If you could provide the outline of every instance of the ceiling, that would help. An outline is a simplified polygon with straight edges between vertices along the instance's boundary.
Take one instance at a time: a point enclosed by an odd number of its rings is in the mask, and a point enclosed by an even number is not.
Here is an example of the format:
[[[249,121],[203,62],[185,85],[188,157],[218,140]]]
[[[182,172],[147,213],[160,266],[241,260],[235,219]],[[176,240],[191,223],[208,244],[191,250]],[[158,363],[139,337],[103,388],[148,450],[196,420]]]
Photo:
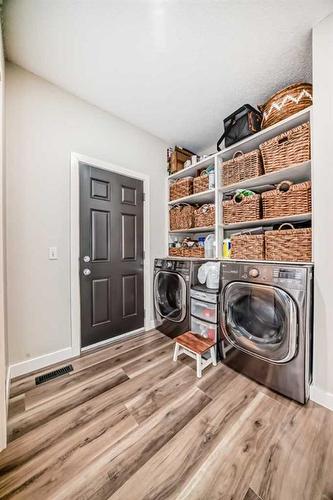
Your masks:
[[[311,27],[333,10],[333,0],[7,0],[4,7],[5,43],[7,58],[13,62],[97,106],[161,138],[170,144],[176,143],[197,151],[215,143],[222,130],[222,119],[244,103],[261,104],[276,90],[294,81],[311,80]]]

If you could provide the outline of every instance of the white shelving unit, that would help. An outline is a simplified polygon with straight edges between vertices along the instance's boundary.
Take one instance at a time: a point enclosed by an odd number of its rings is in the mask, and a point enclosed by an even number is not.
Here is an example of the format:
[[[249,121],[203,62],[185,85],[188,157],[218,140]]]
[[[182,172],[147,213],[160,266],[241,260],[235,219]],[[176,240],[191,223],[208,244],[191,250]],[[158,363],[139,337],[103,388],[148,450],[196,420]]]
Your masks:
[[[250,221],[226,225],[222,223],[223,219],[222,206],[223,196],[234,192],[238,189],[246,188],[261,192],[261,186],[276,185],[285,179],[295,182],[300,182],[311,179],[312,162],[308,161],[298,165],[294,165],[273,173],[267,174],[226,186],[222,186],[221,177],[222,162],[231,159],[236,151],[248,152],[257,148],[262,143],[288,130],[311,120],[311,106],[304,110],[272,126],[262,130],[256,134],[245,139],[205,159],[190,167],[169,176],[168,180],[172,181],[189,176],[194,176],[198,171],[211,165],[215,166],[215,189],[191,195],[168,203],[168,208],[181,203],[193,203],[198,204],[215,203],[215,223],[214,227],[196,228],[186,230],[168,231],[168,243],[173,236],[180,235],[184,237],[188,234],[194,235],[214,233],[216,240],[216,253],[215,258],[222,259],[222,245],[224,237],[229,237],[232,233],[242,229],[280,224],[310,221],[312,217],[311,213],[296,215],[285,217],[255,221]]]

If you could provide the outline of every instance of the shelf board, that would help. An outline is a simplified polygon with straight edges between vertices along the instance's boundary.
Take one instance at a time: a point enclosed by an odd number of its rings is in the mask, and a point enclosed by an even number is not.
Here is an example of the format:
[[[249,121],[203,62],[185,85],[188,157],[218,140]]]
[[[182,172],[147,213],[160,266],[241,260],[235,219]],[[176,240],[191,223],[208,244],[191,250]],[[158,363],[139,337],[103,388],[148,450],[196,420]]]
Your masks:
[[[216,154],[214,154],[198,162],[194,165],[192,165],[186,168],[168,176],[168,179],[171,180],[177,179],[189,176],[193,176],[197,171],[210,165],[214,165],[215,161],[215,158]]]
[[[177,205],[177,204],[186,202],[187,203],[199,203],[214,202],[215,198],[215,189],[211,189],[211,190],[204,191],[199,193],[197,193],[168,202],[169,205]]]
[[[307,221],[311,220],[312,213],[304,213],[306,214],[295,215],[277,218],[266,219],[262,219],[254,221],[248,221],[230,224],[221,224],[225,231],[226,230],[243,229],[253,227],[267,226],[271,225],[287,223],[300,222]]]
[[[182,233],[180,234],[193,233],[214,232],[215,230],[215,226],[207,226],[198,228],[197,227],[188,229],[180,230],[169,230],[170,235],[171,234]]]
[[[225,262],[234,262],[247,263],[252,264],[250,263],[255,263],[266,264],[264,263],[271,264],[294,265],[314,266],[313,265],[315,264],[311,261],[307,262],[303,261],[281,261],[265,260],[245,259],[230,259],[222,258],[221,260]]]
[[[180,257],[172,256],[168,256],[163,258],[170,260],[177,260],[184,261],[182,260],[193,261],[215,261],[220,260],[216,258],[198,257]]]
[[[237,189],[241,189],[245,188],[249,189],[259,187],[263,185],[272,184],[277,184],[283,181],[288,180],[296,182],[302,182],[311,178],[311,160],[300,164],[291,166],[275,172],[266,174],[256,177],[244,180],[240,182],[228,185],[219,189],[223,193],[231,193]]]
[[[254,150],[262,143],[276,136],[285,131],[302,124],[310,120],[310,114],[312,107],[311,106],[281,121],[276,124],[261,130],[255,134],[246,138],[219,152],[217,156],[226,160],[230,159],[236,151],[240,150],[244,153]]]

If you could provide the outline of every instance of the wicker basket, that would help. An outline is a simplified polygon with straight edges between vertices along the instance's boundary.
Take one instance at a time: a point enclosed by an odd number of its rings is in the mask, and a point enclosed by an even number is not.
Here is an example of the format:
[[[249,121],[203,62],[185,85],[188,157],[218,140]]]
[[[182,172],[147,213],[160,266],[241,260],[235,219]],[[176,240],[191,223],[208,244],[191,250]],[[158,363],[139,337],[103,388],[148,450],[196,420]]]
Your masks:
[[[266,219],[306,213],[311,212],[311,181],[307,181],[299,184],[293,184],[289,181],[284,181],[279,184],[275,190],[267,191],[262,193],[263,218]]]
[[[205,191],[209,189],[209,176],[205,170],[204,173],[203,171],[199,177],[194,178],[193,183],[193,193],[197,193]]]
[[[295,164],[299,164],[309,160],[311,156],[310,137],[310,124],[307,122],[286,132],[284,132],[277,136],[263,143],[259,146],[261,151],[265,173],[269,173],[280,170]]]
[[[193,192],[193,177],[184,177],[186,178],[176,180],[174,183],[170,184],[169,191],[169,197],[170,201],[176,200],[176,199],[191,195]]]
[[[215,205],[213,204],[205,204],[195,210],[194,217],[194,226],[197,227],[209,227],[214,225],[215,223]]]
[[[229,160],[222,163],[222,185],[226,186],[247,179],[259,176],[263,174],[263,165],[260,150],[257,149],[244,154],[240,151],[235,152],[232,159]]]
[[[183,247],[183,257],[187,257],[200,258],[205,256],[204,247],[202,246],[195,246],[191,247]]]
[[[170,226],[170,230],[178,230],[189,229],[193,227],[194,221],[194,217],[195,207],[191,205],[177,205],[169,210]]]
[[[263,105],[258,107],[263,114],[263,117],[261,127],[264,128],[268,127],[298,112],[311,105],[312,105],[312,85],[305,83],[298,83],[289,86],[277,92]]]
[[[249,234],[242,234],[240,235],[235,235],[231,236],[231,258],[233,259],[250,260],[248,259],[265,260],[264,241],[264,234],[255,235]]]
[[[234,199],[223,202],[223,224],[229,224],[246,221],[259,220],[261,217],[261,198],[259,193],[254,195],[245,197],[239,202]]]
[[[183,257],[183,247],[169,247],[169,256],[174,257]]]
[[[282,224],[278,230],[272,231],[266,231],[265,236],[265,254],[266,260],[279,261],[303,261],[307,262],[311,261],[312,255],[312,229],[310,228],[295,229],[292,224]],[[281,229],[285,226],[289,226],[292,229],[283,230]]]

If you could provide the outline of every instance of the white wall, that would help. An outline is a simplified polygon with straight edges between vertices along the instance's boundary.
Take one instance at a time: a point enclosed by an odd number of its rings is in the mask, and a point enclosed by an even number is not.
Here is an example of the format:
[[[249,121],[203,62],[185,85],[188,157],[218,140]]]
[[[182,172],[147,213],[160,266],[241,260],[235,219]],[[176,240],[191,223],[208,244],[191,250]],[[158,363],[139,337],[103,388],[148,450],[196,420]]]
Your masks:
[[[8,363],[6,329],[5,298],[5,268],[4,264],[5,212],[5,177],[4,154],[4,90],[5,70],[3,50],[1,26],[0,27],[0,450],[6,446],[7,422],[7,389]]]
[[[6,66],[6,128],[6,159],[8,167],[7,187],[8,304],[9,356],[11,364],[67,348],[71,345],[70,301],[70,153],[75,152],[148,174],[151,182],[151,209],[150,220],[151,242],[151,267],[154,257],[162,255],[165,248],[165,211],[166,145],[159,139],[69,94],[12,64]],[[48,246],[58,246],[59,260],[48,261]]]
[[[314,385],[311,398],[333,409],[333,264],[333,165],[332,154],[333,130],[333,15],[330,15],[315,27],[313,31],[313,72],[314,94],[313,123],[313,180],[314,218],[313,222],[314,234],[315,286],[314,335]]]

